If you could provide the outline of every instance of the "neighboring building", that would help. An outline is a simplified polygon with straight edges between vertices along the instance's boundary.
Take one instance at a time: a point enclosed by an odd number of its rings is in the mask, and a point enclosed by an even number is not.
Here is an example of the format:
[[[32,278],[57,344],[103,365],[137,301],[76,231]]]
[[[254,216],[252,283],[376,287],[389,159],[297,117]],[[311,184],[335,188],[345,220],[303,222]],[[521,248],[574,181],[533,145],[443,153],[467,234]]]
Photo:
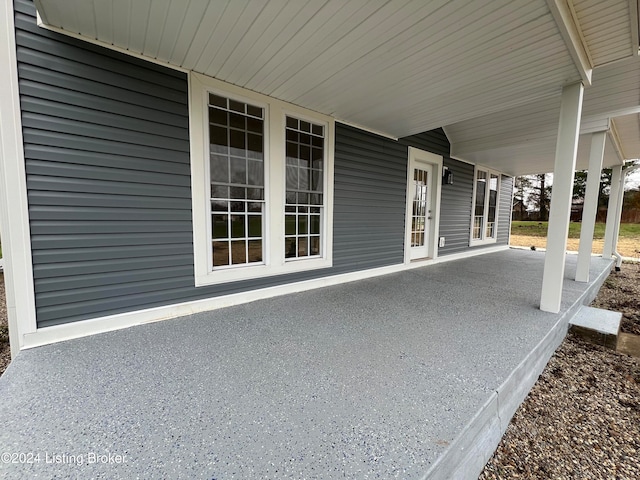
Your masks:
[[[216,9],[216,3],[168,1],[120,12],[121,2],[88,2],[84,7],[47,0],[36,1],[42,25],[30,0],[17,0],[4,6],[3,18],[2,131],[4,174],[3,245],[11,258],[7,276],[12,296],[9,300],[14,349],[36,345],[266,296],[369,276],[508,247],[514,175],[553,171],[556,140],[563,86],[594,81],[584,98],[583,135],[587,146],[592,132],[611,131],[611,118],[619,117],[614,147],[606,147],[605,164],[616,165],[637,150],[638,132],[625,127],[637,121],[638,95],[620,94],[616,85],[638,79],[637,18],[621,17],[615,20],[627,27],[618,50],[602,45],[605,31],[585,21],[583,45],[575,44],[574,25],[544,1],[487,4],[490,15],[474,24],[471,4],[455,6],[447,15],[422,4],[409,7],[395,1],[377,11],[372,2],[329,2],[323,11],[312,4],[282,9],[275,1],[253,12],[250,5]],[[590,153],[582,145],[577,161],[583,166]],[[590,49],[586,65],[580,48]]]

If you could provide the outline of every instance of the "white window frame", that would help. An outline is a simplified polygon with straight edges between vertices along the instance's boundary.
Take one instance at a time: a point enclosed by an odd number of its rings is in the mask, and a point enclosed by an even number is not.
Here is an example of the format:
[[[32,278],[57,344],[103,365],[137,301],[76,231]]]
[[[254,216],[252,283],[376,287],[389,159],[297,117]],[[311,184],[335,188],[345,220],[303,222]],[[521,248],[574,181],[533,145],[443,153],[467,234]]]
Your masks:
[[[193,72],[189,72],[189,115],[194,264],[195,286],[201,286],[219,284],[328,267],[332,267],[333,211],[333,178],[335,124],[333,118]],[[259,264],[240,265],[213,269],[211,258],[211,231],[208,104],[208,92],[264,108],[265,210],[263,220],[263,262]],[[287,115],[323,125],[325,129],[325,145],[323,211],[321,238],[321,256],[285,261],[285,246],[286,144],[285,120]]]
[[[497,230],[499,226],[499,217],[501,178],[501,173],[497,171],[476,164],[474,169],[472,202],[470,226],[470,246],[493,244],[497,242]],[[479,171],[484,171],[487,175],[484,210],[481,232],[481,239],[473,239],[473,233],[476,203],[477,176]],[[497,176],[496,217],[495,215],[496,233],[495,237],[491,238],[486,238],[486,227],[488,215],[489,203],[490,179],[492,174]]]

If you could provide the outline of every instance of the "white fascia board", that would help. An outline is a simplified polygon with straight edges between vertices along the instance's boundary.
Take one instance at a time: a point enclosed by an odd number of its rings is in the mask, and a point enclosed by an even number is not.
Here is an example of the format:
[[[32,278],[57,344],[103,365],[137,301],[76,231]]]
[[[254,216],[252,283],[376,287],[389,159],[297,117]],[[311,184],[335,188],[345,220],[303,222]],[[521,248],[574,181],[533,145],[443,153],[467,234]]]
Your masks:
[[[32,348],[44,345],[130,327],[194,314],[270,298],[361,280],[451,261],[492,253],[509,249],[508,245],[474,249],[466,252],[403,264],[399,264],[304,281],[218,297],[130,312],[48,327],[40,328],[36,331],[25,336],[23,348]]]
[[[34,291],[25,166],[18,81],[13,2],[7,1],[0,6],[0,64],[5,66],[0,75],[0,165],[0,229],[4,259],[4,274],[11,352],[13,357],[24,345],[24,335],[31,333],[36,331],[35,298]]]
[[[585,86],[590,86],[593,69],[593,63],[587,45],[572,7],[570,4],[571,0],[547,0],[547,4],[556,23],[563,39]]]

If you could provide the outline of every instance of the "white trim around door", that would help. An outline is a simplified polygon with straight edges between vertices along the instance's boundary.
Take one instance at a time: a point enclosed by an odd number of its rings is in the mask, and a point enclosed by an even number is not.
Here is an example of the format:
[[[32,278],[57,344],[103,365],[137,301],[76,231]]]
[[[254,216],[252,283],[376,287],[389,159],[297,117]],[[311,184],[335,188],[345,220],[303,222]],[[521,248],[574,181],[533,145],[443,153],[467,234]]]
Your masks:
[[[431,260],[437,258],[438,250],[438,238],[440,214],[440,202],[442,178],[443,158],[444,157],[409,146],[407,175],[405,237],[404,261],[406,265],[412,261]],[[413,227],[416,223],[421,223],[421,218],[424,222],[424,228],[420,224],[418,230],[425,236],[416,241],[416,233]],[[415,198],[417,184],[419,187],[418,198]],[[416,244],[422,244],[418,248],[411,245]],[[414,204],[418,210],[414,213]],[[421,208],[426,210],[420,213]]]

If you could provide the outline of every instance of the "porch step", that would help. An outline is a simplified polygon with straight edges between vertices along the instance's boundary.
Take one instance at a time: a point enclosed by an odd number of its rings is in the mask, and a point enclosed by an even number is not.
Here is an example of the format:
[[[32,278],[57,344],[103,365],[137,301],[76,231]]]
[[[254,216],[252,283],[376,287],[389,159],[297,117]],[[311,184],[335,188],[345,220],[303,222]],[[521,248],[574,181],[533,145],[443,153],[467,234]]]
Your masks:
[[[582,306],[575,315],[569,322],[570,330],[598,345],[602,345],[608,348],[616,349],[620,328],[622,313],[596,308],[586,306]]]

